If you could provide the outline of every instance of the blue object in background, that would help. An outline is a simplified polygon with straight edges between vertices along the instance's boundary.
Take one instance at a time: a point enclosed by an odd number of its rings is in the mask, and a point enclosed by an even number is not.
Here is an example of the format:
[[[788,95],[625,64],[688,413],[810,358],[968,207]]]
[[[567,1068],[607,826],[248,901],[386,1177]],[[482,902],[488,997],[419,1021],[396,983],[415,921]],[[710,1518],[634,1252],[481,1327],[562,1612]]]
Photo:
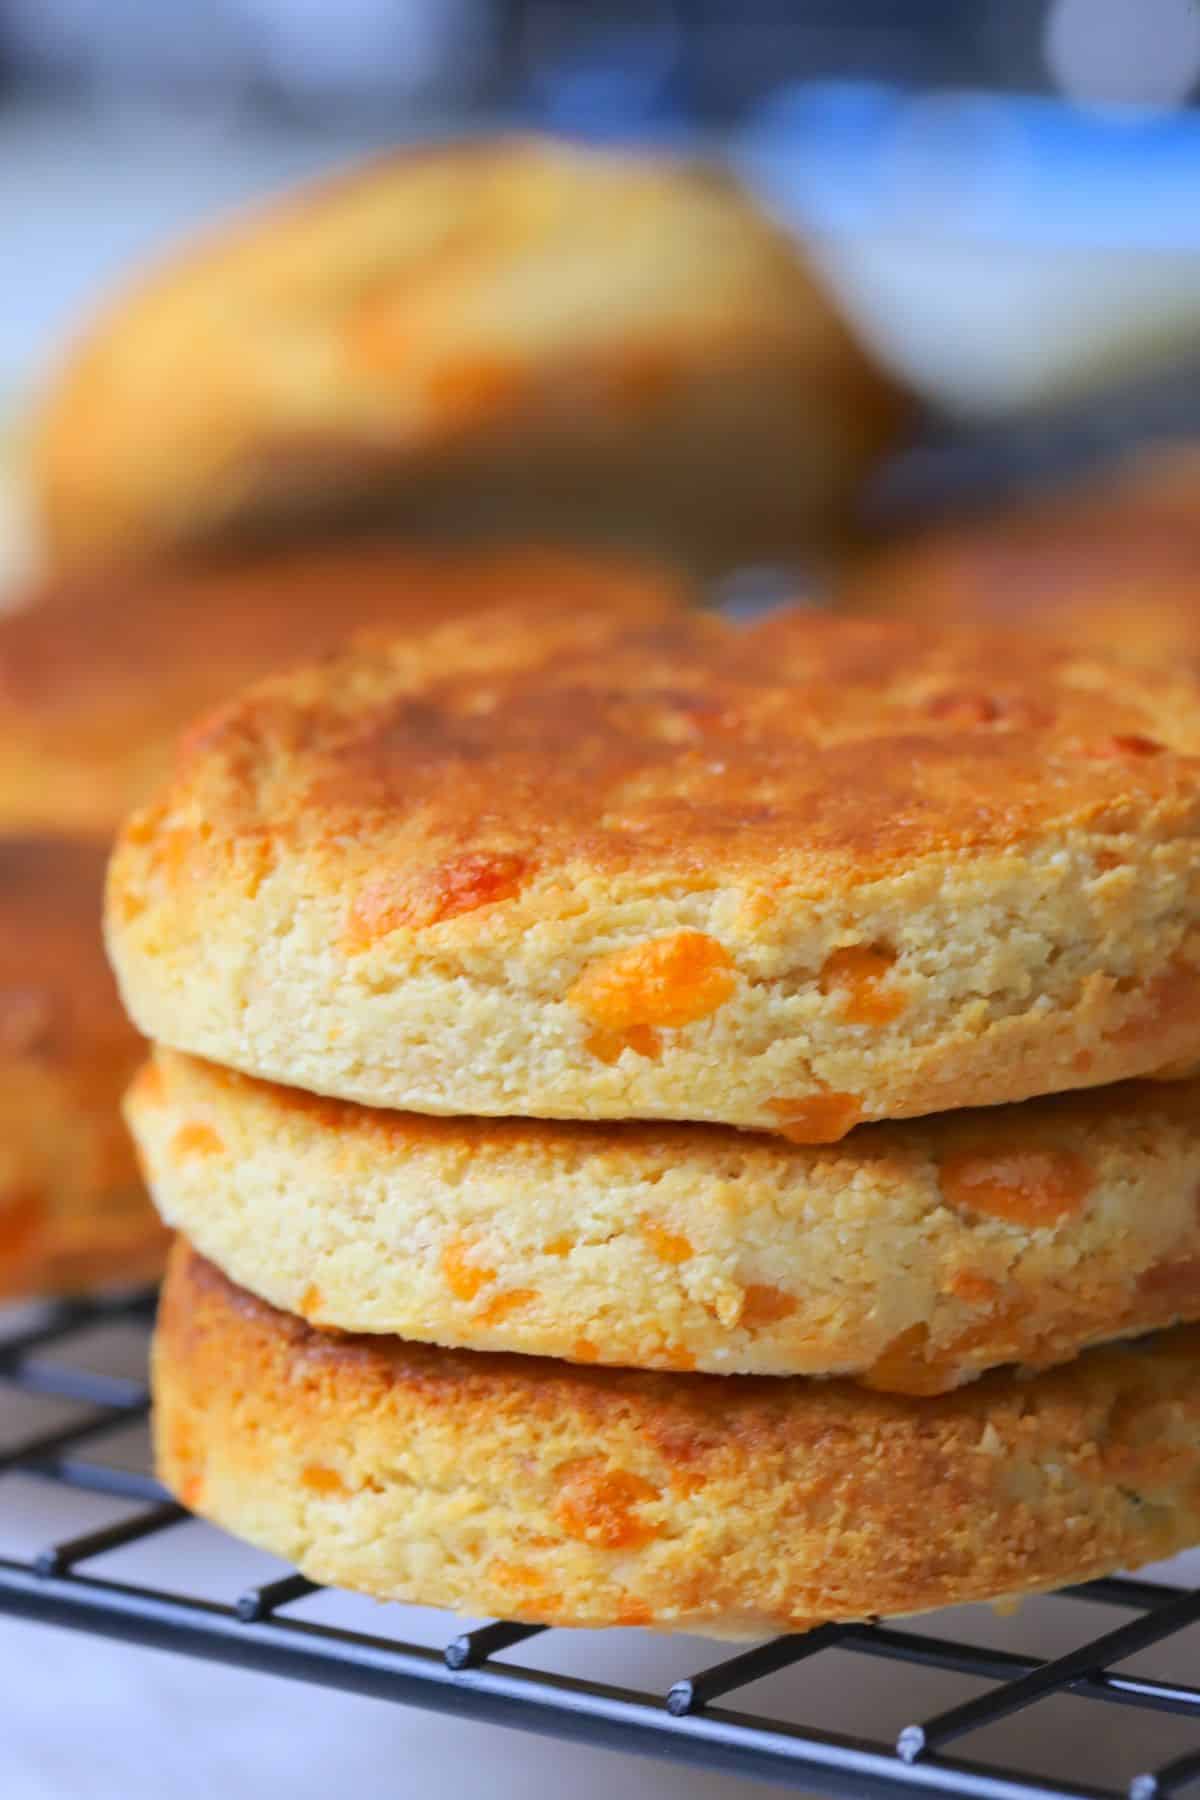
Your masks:
[[[1057,248],[1126,246],[1143,250],[1200,249],[1200,116],[1188,109],[1163,113],[1087,111],[1051,98],[952,92],[916,93],[872,83],[819,83],[780,90],[731,143],[735,159],[782,212],[807,229],[827,233],[934,230],[950,238]]]

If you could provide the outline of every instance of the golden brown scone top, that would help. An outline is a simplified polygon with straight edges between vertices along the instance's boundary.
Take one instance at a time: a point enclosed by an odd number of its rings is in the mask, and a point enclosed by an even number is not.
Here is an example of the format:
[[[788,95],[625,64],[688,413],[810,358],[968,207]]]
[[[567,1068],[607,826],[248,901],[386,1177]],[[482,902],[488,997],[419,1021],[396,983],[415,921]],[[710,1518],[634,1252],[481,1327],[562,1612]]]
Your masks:
[[[817,431],[829,431],[834,490],[854,482],[900,416],[893,388],[875,372],[797,250],[726,177],[691,165],[513,137],[395,154],[312,189],[214,236],[149,274],[86,333],[45,399],[34,433],[34,490],[48,547],[60,561],[207,536],[297,508],[336,511],[404,481],[465,442],[499,443],[518,465],[529,443],[588,441],[602,455],[670,412],[683,393],[678,432],[687,435],[686,397],[693,374],[728,362],[734,387],[747,355],[774,368],[783,406],[803,411],[803,393],[791,394],[792,372],[803,369]],[[734,408],[726,423],[750,455],[754,425]],[[503,430],[514,417],[523,427],[510,444]]]
[[[157,841],[164,854],[212,856],[233,880],[237,855],[308,861],[321,883],[353,877],[357,898],[346,941],[443,922],[536,889],[561,910],[573,882],[581,905],[615,878],[625,892],[702,891],[734,873],[783,886],[823,895],[925,856],[1009,845],[1076,824],[1103,830],[1194,829],[1200,818],[1200,695],[1192,679],[1105,663],[1084,652],[1048,642],[1035,661],[1019,635],[787,612],[745,630],[713,617],[679,615],[645,627],[605,617],[545,617],[514,609],[408,638],[376,639],[250,690],[192,734],[174,786],[128,829],[130,851]]]
[[[404,630],[436,618],[466,615],[517,598],[532,609],[573,613],[599,606],[627,618],[658,618],[683,602],[684,590],[674,579],[616,558],[585,558],[534,549],[439,555],[370,543],[318,551],[307,549],[176,566],[61,577],[33,595],[25,609],[0,619],[0,697],[6,726],[0,738],[0,826],[110,832],[170,771],[175,735],[197,714],[268,671],[317,654],[357,628],[376,626]]]
[[[906,535],[872,555],[847,577],[838,600],[847,610],[947,624],[1032,626],[1137,660],[1187,664],[1200,671],[1200,448],[1180,447],[1145,452],[1118,467],[1038,499]]]

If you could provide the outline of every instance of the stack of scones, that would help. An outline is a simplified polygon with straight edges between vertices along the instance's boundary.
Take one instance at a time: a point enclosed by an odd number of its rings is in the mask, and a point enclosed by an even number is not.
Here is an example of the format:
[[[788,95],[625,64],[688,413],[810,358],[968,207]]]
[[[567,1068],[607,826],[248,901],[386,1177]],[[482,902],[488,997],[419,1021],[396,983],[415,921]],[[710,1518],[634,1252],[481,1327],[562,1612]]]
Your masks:
[[[188,736],[173,779],[125,828],[109,872],[108,942],[128,1010],[156,1047],[127,1104],[150,1186],[178,1241],[164,1293],[155,1357],[159,1469],[184,1503],[323,1581],[470,1613],[587,1626],[636,1624],[741,1637],[1048,1588],[1165,1556],[1200,1539],[1200,1285],[1200,901],[1200,690],[1193,679],[1003,632],[782,612],[749,627],[683,611],[652,620],[513,607],[361,644],[248,689]]]
[[[502,137],[394,152],[222,225],[131,276],[67,348],[21,433],[12,486],[26,489],[36,576],[12,596],[0,644],[0,1298],[128,1283],[159,1272],[167,1238],[145,1195],[118,1104],[145,1051],[121,1009],[99,941],[100,889],[114,828],[168,773],[179,727],[244,684],[360,629],[407,630],[508,602],[651,621],[695,596],[694,572],[800,554],[828,557],[848,537],[862,486],[912,409],[858,340],[804,252],[727,176],[671,158],[578,149],[552,140]]]

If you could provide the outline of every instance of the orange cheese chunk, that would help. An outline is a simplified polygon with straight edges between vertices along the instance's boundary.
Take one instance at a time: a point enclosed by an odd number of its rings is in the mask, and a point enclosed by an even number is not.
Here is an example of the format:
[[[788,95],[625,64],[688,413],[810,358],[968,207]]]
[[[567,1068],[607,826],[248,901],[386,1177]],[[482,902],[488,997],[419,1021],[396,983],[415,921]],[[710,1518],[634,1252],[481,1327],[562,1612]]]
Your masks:
[[[138,1071],[131,1085],[130,1094],[142,1107],[161,1104],[166,1096],[166,1082],[161,1068],[155,1061],[146,1061]]]
[[[446,1283],[456,1298],[465,1302],[473,1301],[483,1286],[495,1280],[496,1271],[471,1260],[473,1245],[457,1239],[447,1244],[441,1255],[441,1270]]]
[[[750,1284],[744,1289],[739,1324],[746,1329],[754,1330],[763,1326],[776,1323],[789,1316],[796,1310],[796,1301],[794,1296],[779,1288],[768,1284]]]
[[[646,1480],[628,1471],[608,1469],[601,1457],[579,1459],[562,1466],[558,1472],[558,1494],[554,1510],[558,1524],[567,1536],[603,1549],[616,1550],[637,1548],[659,1535],[657,1528],[634,1511],[640,1503],[660,1499],[659,1490]]]
[[[983,1305],[995,1302],[1001,1294],[1001,1288],[995,1280],[976,1271],[968,1269],[956,1269],[948,1276],[944,1284],[944,1291],[966,1304]]]
[[[592,962],[566,995],[569,1003],[606,1033],[627,1034],[637,1028],[679,1028],[710,1016],[732,996],[736,984],[732,957],[722,944],[703,932],[688,930],[644,941]]]
[[[820,985],[822,993],[841,996],[841,1016],[848,1023],[882,1025],[890,1022],[906,1009],[907,998],[902,989],[885,985],[895,961],[894,953],[876,946],[850,946],[832,953],[821,970]]]
[[[860,1384],[875,1391],[918,1397],[938,1395],[956,1385],[956,1372],[945,1364],[927,1360],[928,1330],[922,1322],[911,1327],[893,1340],[870,1368],[859,1377]]]
[[[512,1563],[502,1559],[493,1559],[488,1568],[489,1578],[501,1587],[520,1593],[526,1591],[536,1594],[545,1586],[546,1576],[531,1565]]]
[[[769,1101],[770,1108],[779,1120],[779,1132],[791,1141],[800,1144],[815,1145],[838,1142],[862,1119],[861,1101],[854,1095],[828,1092],[794,1100],[780,1099]]]
[[[376,880],[357,894],[351,903],[345,927],[344,946],[349,954],[361,953],[392,932],[402,928],[421,929],[515,897],[530,866],[526,858],[505,852],[473,851],[414,875]]]
[[[486,1306],[478,1316],[478,1323],[485,1326],[495,1325],[535,1301],[538,1297],[535,1291],[530,1289],[510,1289],[497,1294]]]
[[[997,1148],[960,1152],[946,1158],[940,1169],[940,1188],[945,1201],[957,1208],[1037,1229],[1083,1211],[1095,1181],[1089,1161],[1077,1152],[1042,1148]]]
[[[685,1235],[673,1232],[653,1220],[643,1220],[642,1225],[642,1235],[658,1259],[667,1264],[678,1265],[690,1260],[694,1253],[692,1244]]]
[[[600,1028],[593,1030],[585,1041],[588,1051],[607,1064],[614,1064],[625,1050],[654,1061],[661,1055],[661,1037],[655,1029],[647,1025],[635,1025],[624,1031],[610,1031]]]
[[[343,1495],[348,1491],[340,1476],[334,1470],[316,1465],[309,1465],[302,1470],[300,1479],[303,1486],[310,1491],[322,1496]]]
[[[181,1126],[175,1133],[171,1142],[171,1152],[173,1157],[179,1160],[195,1156],[208,1156],[221,1154],[226,1148],[218,1133],[205,1122],[193,1122]]]

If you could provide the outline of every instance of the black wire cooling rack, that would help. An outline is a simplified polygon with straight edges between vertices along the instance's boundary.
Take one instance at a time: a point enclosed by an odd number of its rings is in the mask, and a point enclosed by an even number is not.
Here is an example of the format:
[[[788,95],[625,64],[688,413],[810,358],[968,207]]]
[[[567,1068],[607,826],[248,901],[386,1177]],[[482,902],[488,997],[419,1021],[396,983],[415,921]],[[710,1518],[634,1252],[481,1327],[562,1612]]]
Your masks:
[[[451,1636],[439,1648],[296,1617],[292,1609],[319,1590],[294,1572],[219,1600],[101,1577],[88,1567],[105,1554],[170,1532],[190,1519],[147,1473],[106,1463],[95,1448],[104,1433],[144,1418],[150,1401],[145,1381],[100,1372],[87,1351],[99,1326],[150,1327],[154,1296],[140,1294],[111,1302],[58,1304],[0,1329],[0,1413],[14,1394],[36,1415],[33,1426],[0,1451],[0,1477],[22,1474],[129,1504],[115,1523],[46,1544],[29,1557],[0,1557],[0,1612],[361,1694],[623,1751],[642,1753],[760,1779],[812,1794],[882,1800],[922,1793],[976,1800],[1165,1800],[1200,1782],[1200,1747],[1162,1759],[1121,1789],[1085,1786],[946,1754],[951,1746],[1056,1694],[1102,1703],[1111,1732],[1117,1706],[1185,1716],[1200,1725],[1200,1688],[1119,1671],[1116,1665],[1200,1622],[1200,1592],[1122,1577],[1065,1590],[1071,1601],[1103,1604],[1123,1615],[1117,1627],[1051,1660],[932,1634],[923,1628],[865,1623],[780,1638],[688,1670],[653,1693],[496,1660],[534,1637],[563,1641],[569,1634],[499,1620]],[[835,1650],[975,1678],[982,1690],[962,1703],[910,1723],[891,1741],[841,1734],[729,1707],[729,1698],[753,1683]],[[54,1420],[36,1418],[43,1405],[55,1410]],[[62,1423],[64,1401],[78,1413]]]

